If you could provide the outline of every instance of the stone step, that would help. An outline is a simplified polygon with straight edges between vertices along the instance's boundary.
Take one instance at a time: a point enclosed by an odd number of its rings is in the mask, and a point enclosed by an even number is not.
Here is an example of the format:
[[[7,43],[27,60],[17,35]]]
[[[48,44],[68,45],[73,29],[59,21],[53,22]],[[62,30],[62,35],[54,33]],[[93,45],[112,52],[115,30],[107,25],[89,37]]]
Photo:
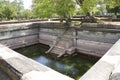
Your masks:
[[[51,51],[51,53],[55,53],[55,54],[59,55],[64,53],[64,49],[56,47],[54,47]]]
[[[73,30],[72,29],[64,31],[63,35],[59,36],[57,40],[56,39],[56,43],[55,46],[53,42],[53,47],[50,48],[47,52],[47,53],[50,52],[58,55],[59,58],[60,56],[64,55],[66,50],[65,51],[66,47],[67,43],[68,43],[72,36],[73,32]]]
[[[55,45],[61,47],[65,48],[66,47],[66,43],[68,42],[65,41],[59,41],[58,44]]]

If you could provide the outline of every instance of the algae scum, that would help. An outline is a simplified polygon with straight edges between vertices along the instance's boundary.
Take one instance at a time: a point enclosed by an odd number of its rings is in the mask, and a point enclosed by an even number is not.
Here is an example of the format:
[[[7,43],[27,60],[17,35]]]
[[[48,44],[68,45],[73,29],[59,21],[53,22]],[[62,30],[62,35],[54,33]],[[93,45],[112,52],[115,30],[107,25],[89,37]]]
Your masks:
[[[45,54],[45,50],[46,52],[49,48],[48,46],[41,44],[36,44],[34,45],[22,48],[21,48],[14,50],[22,54],[35,60],[40,63],[49,67],[61,73],[71,77],[75,79],[76,80],[77,80],[92,66],[97,62],[99,58],[94,57],[86,55],[80,54],[78,54],[73,56],[69,56],[58,58],[55,56],[51,54]]]

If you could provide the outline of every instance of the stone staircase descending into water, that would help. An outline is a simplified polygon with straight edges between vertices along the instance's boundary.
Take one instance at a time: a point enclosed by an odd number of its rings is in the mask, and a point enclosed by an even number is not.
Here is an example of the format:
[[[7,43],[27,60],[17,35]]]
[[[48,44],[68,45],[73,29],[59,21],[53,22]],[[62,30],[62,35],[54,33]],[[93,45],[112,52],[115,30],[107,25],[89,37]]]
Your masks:
[[[70,47],[68,46],[70,39],[71,41],[71,38],[73,34],[73,30],[71,29],[66,29],[63,33],[62,35],[58,36],[56,40],[54,41],[53,41],[52,45],[48,51],[45,53],[53,53],[59,55],[56,57],[60,57],[66,53],[66,50]]]

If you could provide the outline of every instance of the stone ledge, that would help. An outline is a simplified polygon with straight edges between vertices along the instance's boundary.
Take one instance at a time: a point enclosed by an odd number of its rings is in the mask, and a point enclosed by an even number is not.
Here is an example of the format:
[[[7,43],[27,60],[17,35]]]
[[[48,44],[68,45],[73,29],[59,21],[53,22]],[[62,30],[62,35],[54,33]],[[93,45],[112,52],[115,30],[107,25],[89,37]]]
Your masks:
[[[37,79],[42,80],[74,80],[72,79],[60,74],[60,73],[53,71],[39,72],[41,71],[32,71],[28,73],[27,73],[22,76],[21,80],[39,80]]]
[[[65,80],[63,79],[68,80],[73,80],[73,79],[69,77],[55,71],[35,61],[20,54],[2,45],[0,45],[0,67],[5,73],[9,75],[10,78],[12,78],[12,80],[35,80],[37,79],[42,80],[40,79],[45,80]],[[47,79],[42,78],[44,77]],[[40,75],[42,74],[43,76]],[[35,76],[37,77],[34,77]]]
[[[109,80],[120,80],[120,63],[117,67],[117,64],[116,67],[113,72],[112,72]]]
[[[120,80],[120,77],[118,77],[120,74],[114,74],[114,72],[117,73],[116,70],[119,70],[120,70],[120,69],[118,69],[118,65],[120,65],[120,40],[119,40],[110,48],[112,49],[109,49],[107,53],[94,65],[91,69],[82,76],[79,80]]]

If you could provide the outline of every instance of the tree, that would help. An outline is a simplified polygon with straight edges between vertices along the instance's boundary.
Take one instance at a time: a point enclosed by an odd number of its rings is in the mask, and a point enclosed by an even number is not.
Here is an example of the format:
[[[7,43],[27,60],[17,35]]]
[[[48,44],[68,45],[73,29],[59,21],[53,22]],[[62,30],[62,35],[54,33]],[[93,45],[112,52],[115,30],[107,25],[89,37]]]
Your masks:
[[[33,10],[35,14],[39,17],[44,17],[42,18],[47,17],[51,17],[56,15],[62,17],[69,17],[73,15],[75,8],[76,4],[74,0],[33,0]]]
[[[18,0],[15,0],[11,2],[11,4],[14,9],[13,14],[13,16],[16,20],[17,19],[19,15],[20,18],[20,13],[21,13],[23,9],[24,11],[23,2],[20,0],[18,3]]]
[[[21,14],[21,18],[25,19],[29,19],[33,18],[33,14],[31,10],[27,9],[24,9]]]
[[[41,1],[37,0],[32,1],[35,3],[33,3],[34,7],[33,5],[33,10],[36,16],[39,17],[44,17],[42,18],[46,17],[49,17],[53,15],[54,11],[53,12],[53,7],[51,3],[51,0],[39,0]]]
[[[63,17],[67,17],[68,18],[72,16],[75,10],[75,7],[76,3],[72,0],[67,0],[61,1],[63,0],[57,0],[56,4],[55,8],[56,6],[56,12],[59,16]]]
[[[81,6],[82,5],[84,0],[76,0],[77,4]]]
[[[84,14],[91,14],[96,12],[97,11],[96,4],[97,4],[96,0],[76,0],[77,4],[78,3]]]
[[[109,11],[111,8],[111,12],[112,10],[115,14],[116,16],[119,11],[120,13],[120,0],[107,0],[108,4]]]
[[[81,23],[86,22],[96,22],[95,18],[92,16],[91,15],[97,11],[98,11],[96,7],[97,1],[95,0],[76,0],[76,1],[80,7],[80,9],[82,12],[83,13],[86,15],[82,21]]]
[[[12,18],[13,8],[11,5],[12,4],[8,1],[3,0],[2,11],[2,16],[8,20],[10,20]]]
[[[120,0],[107,0],[108,5],[112,8],[117,7],[115,6],[120,6]]]
[[[21,0],[20,4],[17,0],[15,0],[12,2],[11,2],[8,0],[0,0],[0,17],[1,19],[5,19],[9,20],[15,18],[17,18],[18,14],[18,9],[21,13],[22,8],[23,10],[23,4]],[[19,3],[19,7],[18,5]]]
[[[4,8],[3,4],[4,6],[4,1],[2,0],[0,0],[0,17],[2,21],[3,17],[3,13],[2,13]]]

